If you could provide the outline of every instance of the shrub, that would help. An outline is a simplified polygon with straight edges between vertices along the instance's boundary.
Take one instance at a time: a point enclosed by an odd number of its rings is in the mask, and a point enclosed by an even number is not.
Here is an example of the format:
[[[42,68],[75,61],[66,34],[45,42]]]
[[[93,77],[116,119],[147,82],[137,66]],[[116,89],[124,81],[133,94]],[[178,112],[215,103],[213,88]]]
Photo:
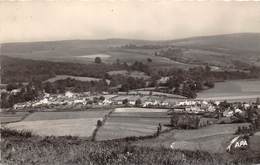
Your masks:
[[[4,138],[17,137],[24,138],[28,138],[33,136],[32,132],[31,132],[27,130],[13,130],[6,128],[1,128],[0,131],[1,137]]]
[[[98,120],[97,123],[97,127],[101,127],[103,125],[101,120]]]

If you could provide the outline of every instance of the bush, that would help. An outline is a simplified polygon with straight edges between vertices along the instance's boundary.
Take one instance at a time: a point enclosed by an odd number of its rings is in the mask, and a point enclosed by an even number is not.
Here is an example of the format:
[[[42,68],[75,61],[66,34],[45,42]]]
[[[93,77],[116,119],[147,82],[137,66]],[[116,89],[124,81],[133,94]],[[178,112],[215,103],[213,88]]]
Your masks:
[[[4,138],[16,137],[23,138],[28,138],[33,136],[32,132],[25,130],[13,130],[6,128],[1,128],[0,131],[1,137]]]
[[[98,120],[97,123],[97,127],[101,127],[103,124],[101,120]]]
[[[197,129],[199,128],[199,124],[200,118],[197,116],[187,114],[183,114],[179,115],[178,114],[174,114],[171,119],[171,125],[176,128],[181,129]]]

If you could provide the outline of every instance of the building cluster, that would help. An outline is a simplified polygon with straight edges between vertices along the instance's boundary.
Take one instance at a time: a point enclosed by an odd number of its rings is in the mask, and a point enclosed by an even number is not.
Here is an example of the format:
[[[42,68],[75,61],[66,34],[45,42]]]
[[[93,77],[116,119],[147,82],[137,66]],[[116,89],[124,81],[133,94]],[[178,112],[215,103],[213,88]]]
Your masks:
[[[86,106],[97,105],[101,106],[114,105],[125,105],[129,106],[150,107],[171,108],[180,100],[176,99],[168,98],[165,96],[154,96],[147,94],[148,95],[140,94],[118,93],[117,95],[113,95],[106,93],[101,94],[97,95],[93,95],[89,93],[73,93],[68,91],[64,94],[50,94],[46,93],[39,99],[32,101],[22,103],[18,103],[13,106],[14,109],[35,108],[39,107],[58,106],[77,106],[75,105]]]
[[[69,91],[64,94],[53,94],[51,95],[47,93],[44,94],[44,96],[37,100],[22,103],[18,103],[13,106],[14,109],[33,108],[49,106],[78,106],[76,105],[86,106],[91,104],[102,105],[108,105],[112,103],[110,100],[104,97],[98,96],[90,96],[90,94],[88,93],[73,93]]]
[[[215,101],[195,100],[186,100],[178,103],[174,108],[174,112],[179,112],[192,113],[199,114],[197,113],[211,112],[215,112],[219,114],[223,117],[232,117],[237,114],[242,115],[243,115],[250,109],[260,109],[260,105],[256,103],[229,103],[228,106],[220,106],[221,101]]]
[[[195,113],[195,114],[199,113],[208,112],[214,112],[216,111],[216,107],[221,103],[217,101],[210,101],[210,102],[202,100],[186,100],[181,102],[180,102],[174,107],[174,111],[177,112]]]
[[[242,114],[248,109],[253,106],[247,103],[234,103],[225,108],[219,106],[221,102],[217,101],[193,100],[189,100],[181,98],[170,98],[163,96],[143,95],[119,93],[117,95],[113,95],[106,93],[101,94],[103,95],[92,95],[88,92],[84,93],[73,93],[68,91],[64,94],[50,94],[46,93],[38,100],[21,103],[18,103],[13,106],[14,109],[35,108],[40,107],[53,107],[57,106],[64,107],[74,107],[78,106],[82,107],[87,106],[91,106],[90,107],[95,105],[102,106],[116,105],[135,106],[147,108],[168,108],[173,109],[174,112],[187,113],[200,114],[198,113],[214,112],[221,113],[221,116],[226,117],[231,117],[237,114]],[[256,105],[260,110],[260,105]]]

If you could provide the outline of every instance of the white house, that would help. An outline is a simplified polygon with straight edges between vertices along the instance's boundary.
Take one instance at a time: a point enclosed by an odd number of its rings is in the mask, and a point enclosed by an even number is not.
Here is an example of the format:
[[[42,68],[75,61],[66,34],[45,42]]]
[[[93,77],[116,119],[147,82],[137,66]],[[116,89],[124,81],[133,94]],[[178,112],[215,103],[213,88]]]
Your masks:
[[[108,99],[106,99],[102,102],[104,105],[108,105],[112,103],[112,101]]]
[[[230,117],[234,115],[234,111],[229,109],[228,109],[223,112],[223,116],[228,117]]]
[[[69,91],[68,90],[65,94],[66,97],[71,98],[75,95],[71,92]]]

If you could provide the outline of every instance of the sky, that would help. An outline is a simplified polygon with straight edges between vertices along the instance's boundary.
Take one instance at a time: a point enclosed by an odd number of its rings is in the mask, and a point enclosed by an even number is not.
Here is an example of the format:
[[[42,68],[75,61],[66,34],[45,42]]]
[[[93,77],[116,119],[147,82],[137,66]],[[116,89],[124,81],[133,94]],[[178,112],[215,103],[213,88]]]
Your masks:
[[[65,0],[61,1],[57,0],[32,0],[14,1],[0,0],[0,42],[25,42],[55,40],[86,39],[130,38],[134,39],[159,40],[165,40],[209,35],[235,33],[248,32],[260,32],[260,1],[256,2],[231,2],[193,1],[147,0],[99,0],[73,1]]]

